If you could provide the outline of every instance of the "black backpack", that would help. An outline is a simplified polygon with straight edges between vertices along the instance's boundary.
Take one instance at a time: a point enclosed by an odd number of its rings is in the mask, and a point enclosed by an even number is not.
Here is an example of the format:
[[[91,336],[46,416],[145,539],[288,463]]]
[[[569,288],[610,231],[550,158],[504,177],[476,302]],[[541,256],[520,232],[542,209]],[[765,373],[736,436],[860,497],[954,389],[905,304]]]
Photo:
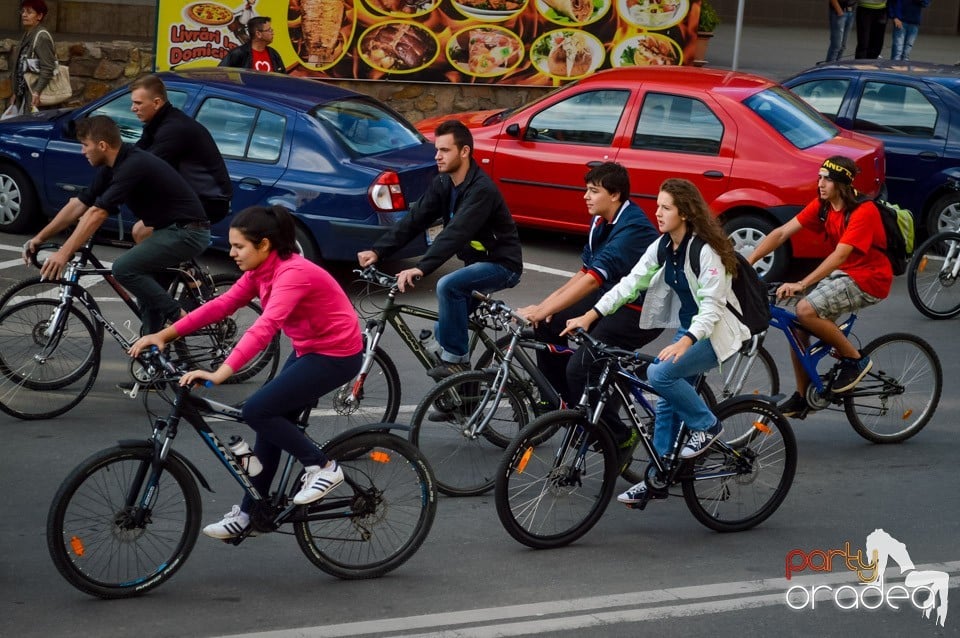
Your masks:
[[[886,238],[886,248],[879,247],[886,255],[890,263],[895,276],[903,275],[906,271],[908,263],[913,252],[915,235],[912,212],[879,198],[872,199],[865,197],[858,200],[858,206],[866,201],[872,201],[879,211]],[[821,223],[825,223],[827,215],[827,205],[821,205],[819,216]],[[844,224],[849,223],[850,211],[845,213]]]
[[[739,252],[734,251],[738,264],[737,275],[732,282],[732,290],[738,300],[741,309],[739,312],[728,300],[727,307],[748,330],[754,335],[767,331],[771,317],[766,288],[756,271]],[[700,254],[705,242],[701,237],[694,235],[688,245],[691,267],[696,277],[700,276]],[[661,238],[658,248],[658,264],[663,265],[666,261],[670,238],[666,233]]]

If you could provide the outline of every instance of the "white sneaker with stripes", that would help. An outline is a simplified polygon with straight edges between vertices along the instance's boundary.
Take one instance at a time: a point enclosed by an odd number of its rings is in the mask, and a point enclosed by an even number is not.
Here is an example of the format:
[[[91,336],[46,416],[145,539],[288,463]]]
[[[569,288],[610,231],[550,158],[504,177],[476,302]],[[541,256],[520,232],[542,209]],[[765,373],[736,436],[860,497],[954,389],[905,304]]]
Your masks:
[[[294,497],[293,501],[297,506],[311,503],[321,499],[338,486],[344,481],[344,475],[338,463],[331,461],[326,467],[316,466],[305,466],[305,473],[302,478],[303,487]]]
[[[202,529],[204,534],[210,537],[218,539],[229,539],[240,535],[250,524],[250,517],[248,513],[242,512],[239,505],[233,505],[231,511],[225,514],[221,521],[208,525]]]

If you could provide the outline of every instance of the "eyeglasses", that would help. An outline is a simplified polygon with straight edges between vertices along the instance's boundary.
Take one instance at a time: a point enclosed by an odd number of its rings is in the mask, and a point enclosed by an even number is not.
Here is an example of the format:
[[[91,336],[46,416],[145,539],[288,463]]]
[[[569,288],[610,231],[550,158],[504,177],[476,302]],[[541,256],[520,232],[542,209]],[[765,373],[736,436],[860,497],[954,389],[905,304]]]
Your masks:
[[[272,27],[268,28],[260,29],[259,32],[264,33],[268,32],[271,33],[275,30],[271,29],[273,28]]]

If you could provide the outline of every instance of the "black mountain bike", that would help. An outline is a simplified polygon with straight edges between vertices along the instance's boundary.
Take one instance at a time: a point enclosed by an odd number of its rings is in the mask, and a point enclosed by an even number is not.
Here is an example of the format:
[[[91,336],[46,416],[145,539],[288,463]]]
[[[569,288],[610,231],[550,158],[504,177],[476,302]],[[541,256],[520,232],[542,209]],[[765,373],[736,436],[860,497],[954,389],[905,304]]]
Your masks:
[[[416,552],[427,536],[436,512],[436,490],[431,470],[417,448],[389,430],[406,428],[385,422],[345,432],[320,446],[343,467],[345,482],[321,501],[301,506],[292,503],[304,470],[287,454],[272,493],[260,495],[232,451],[205,422],[204,415],[240,422],[241,410],[194,394],[176,382],[184,370],[155,350],[139,356],[143,368],[159,372],[158,394],[171,402],[168,416],[156,419],[150,439],[121,441],[115,446],[92,454],[68,475],[54,497],[47,519],[47,541],[50,554],[60,574],[80,591],[103,598],[125,598],[145,593],[171,578],[191,554],[200,529],[202,509],[198,483],[210,491],[209,484],[198,468],[173,448],[182,419],[190,425],[221,464],[255,502],[250,525],[240,536],[224,541],[236,545],[257,534],[273,532],[288,524],[307,558],[321,570],[343,579],[376,578],[400,566]],[[301,414],[298,425],[305,430],[310,408]]]

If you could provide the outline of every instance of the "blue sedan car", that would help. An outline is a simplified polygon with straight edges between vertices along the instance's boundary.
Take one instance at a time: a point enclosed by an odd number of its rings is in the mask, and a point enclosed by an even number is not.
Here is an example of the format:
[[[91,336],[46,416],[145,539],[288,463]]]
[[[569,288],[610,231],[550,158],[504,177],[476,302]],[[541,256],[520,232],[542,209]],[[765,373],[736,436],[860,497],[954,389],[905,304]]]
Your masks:
[[[234,185],[233,213],[252,205],[284,205],[296,215],[298,239],[304,255],[314,260],[354,260],[357,251],[370,247],[423,193],[436,172],[435,149],[406,119],[372,98],[313,80],[219,68],[159,74],[167,87],[169,101],[208,127],[223,156]],[[55,213],[91,181],[94,171],[83,156],[74,132],[77,119],[103,113],[118,122],[125,142],[136,142],[143,127],[132,111],[129,90],[123,87],[90,104],[74,110],[55,110],[0,122],[0,231],[23,232]],[[114,237],[126,238],[135,219],[125,210],[121,220],[110,219],[104,228]],[[226,251],[229,216],[212,228],[213,246]],[[426,248],[422,238],[407,247],[403,256],[421,254]]]
[[[911,210],[918,223],[918,231],[932,234],[946,228],[960,227],[960,191],[956,187],[960,174],[960,67],[917,62],[859,60],[854,62],[823,65],[801,72],[782,83],[839,126],[869,135],[884,142],[886,157],[886,182],[889,200]]]

